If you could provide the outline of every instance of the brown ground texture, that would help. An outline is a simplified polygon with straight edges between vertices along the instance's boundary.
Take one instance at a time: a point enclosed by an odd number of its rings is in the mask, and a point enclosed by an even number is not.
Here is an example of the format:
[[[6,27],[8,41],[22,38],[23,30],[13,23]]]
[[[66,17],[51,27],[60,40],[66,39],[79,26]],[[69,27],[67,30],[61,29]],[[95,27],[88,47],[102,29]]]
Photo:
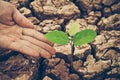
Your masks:
[[[75,54],[73,57],[73,68],[71,68],[70,63],[70,57],[71,51],[70,44],[64,45],[56,45],[55,43],[54,48],[56,49],[57,53],[50,59],[43,59],[45,58],[36,59],[32,57],[25,55],[21,54],[21,53],[4,49],[0,49],[0,80],[120,80],[120,0],[5,0],[16,6],[16,8],[36,26],[36,30],[45,34],[46,33],[52,30],[61,30],[67,33],[68,33],[69,25],[74,22],[78,22],[80,25],[80,30],[87,29],[91,29],[97,32],[97,36],[95,40],[90,44],[87,44],[79,47],[75,47]]]

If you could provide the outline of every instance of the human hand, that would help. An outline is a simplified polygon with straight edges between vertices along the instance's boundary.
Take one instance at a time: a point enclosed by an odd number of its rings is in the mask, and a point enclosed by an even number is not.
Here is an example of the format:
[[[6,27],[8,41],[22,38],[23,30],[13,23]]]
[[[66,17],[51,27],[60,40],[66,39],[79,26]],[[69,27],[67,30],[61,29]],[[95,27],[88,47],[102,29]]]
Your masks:
[[[45,39],[44,35],[32,29],[28,29],[30,28],[34,28],[34,25],[27,19],[22,15],[19,12],[14,6],[7,2],[3,1],[1,1],[0,4],[0,33],[0,47],[9,49],[13,50],[18,51],[25,54],[36,57],[39,57],[50,58],[51,55],[55,54],[55,50],[56,49],[52,48],[52,44],[47,40]]]
[[[10,27],[6,25],[4,25],[0,23],[0,47],[9,49],[13,50],[18,51],[25,54],[36,57],[41,57],[48,58],[52,57],[50,56],[55,54],[55,50],[56,49],[52,48],[52,43],[47,40],[46,39],[43,34],[40,33],[32,29],[20,27],[16,25]]]

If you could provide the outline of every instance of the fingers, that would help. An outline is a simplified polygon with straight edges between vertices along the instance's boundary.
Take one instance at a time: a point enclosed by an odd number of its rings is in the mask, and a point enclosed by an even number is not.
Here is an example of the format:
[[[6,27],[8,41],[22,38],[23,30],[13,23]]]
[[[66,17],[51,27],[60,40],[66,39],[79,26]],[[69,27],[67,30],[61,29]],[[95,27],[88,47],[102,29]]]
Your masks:
[[[34,25],[26,18],[15,8],[14,10],[13,17],[14,21],[20,26],[28,28],[34,28]]]
[[[23,31],[23,35],[30,36],[44,42],[52,46],[53,46],[53,43],[52,43],[46,39],[44,35],[40,33],[35,30],[26,28],[24,28]]]
[[[11,44],[8,48],[12,50],[20,52],[30,56],[37,57],[39,57],[39,53],[36,52],[38,51],[36,51],[31,48],[27,46],[22,43],[15,42]],[[33,56],[33,54],[34,54],[34,55]]]
[[[35,45],[44,49],[50,53],[50,54],[54,55],[56,51],[55,50],[54,48],[53,48],[49,45],[43,42],[31,37],[27,36],[22,36],[22,39],[30,42]]]
[[[8,47],[13,50],[18,51],[27,55],[29,55],[35,57],[39,57],[50,58],[51,56],[51,54],[45,50],[35,45],[30,43],[30,42],[24,40],[21,40],[14,42]]]

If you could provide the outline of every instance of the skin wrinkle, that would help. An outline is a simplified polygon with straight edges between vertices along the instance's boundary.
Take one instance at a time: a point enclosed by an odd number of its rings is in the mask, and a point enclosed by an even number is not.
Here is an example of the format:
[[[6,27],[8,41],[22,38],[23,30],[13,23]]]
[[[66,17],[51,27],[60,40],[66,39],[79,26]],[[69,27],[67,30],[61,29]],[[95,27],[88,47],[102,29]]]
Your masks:
[[[10,20],[11,24],[9,25],[15,25],[16,24],[13,18],[15,11],[14,9],[11,15],[12,18]],[[15,7],[14,8],[15,10]]]

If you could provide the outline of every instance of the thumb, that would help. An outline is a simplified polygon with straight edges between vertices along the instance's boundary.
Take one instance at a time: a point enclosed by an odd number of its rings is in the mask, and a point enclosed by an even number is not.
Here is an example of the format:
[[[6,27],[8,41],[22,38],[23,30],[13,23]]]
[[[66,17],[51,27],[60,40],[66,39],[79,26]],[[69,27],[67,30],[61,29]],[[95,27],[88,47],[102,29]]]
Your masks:
[[[19,26],[29,28],[34,28],[34,25],[24,16],[15,8],[13,14],[13,18],[14,20]]]

